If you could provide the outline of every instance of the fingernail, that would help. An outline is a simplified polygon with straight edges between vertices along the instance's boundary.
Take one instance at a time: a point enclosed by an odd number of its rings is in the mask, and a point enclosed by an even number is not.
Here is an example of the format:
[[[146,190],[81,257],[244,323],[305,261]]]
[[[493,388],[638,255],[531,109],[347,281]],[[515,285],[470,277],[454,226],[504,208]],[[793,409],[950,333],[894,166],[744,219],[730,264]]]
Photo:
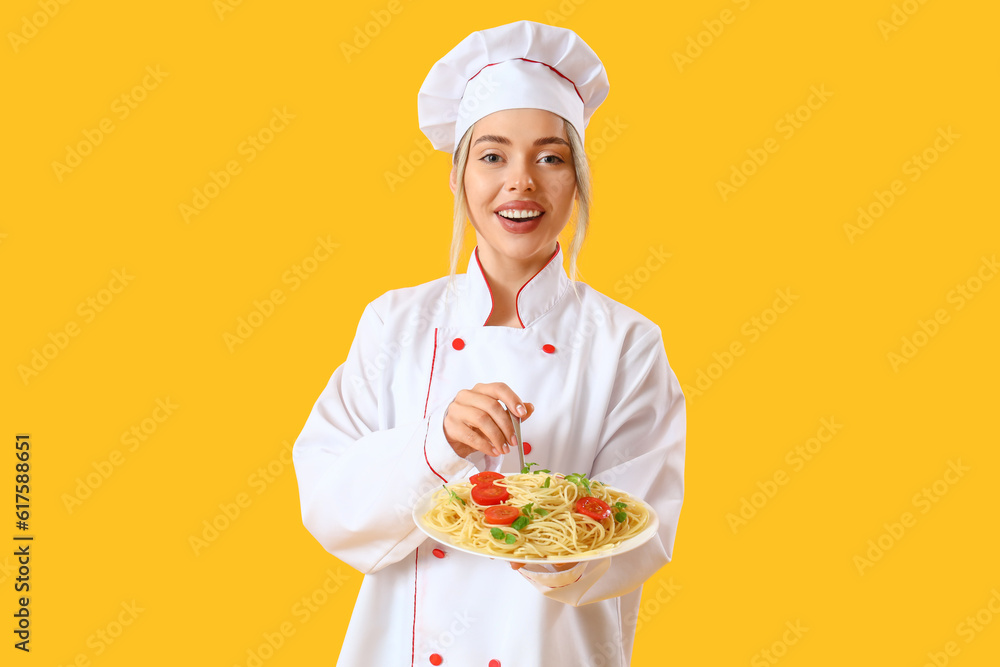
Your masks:
[[[525,407],[526,406],[518,404],[516,408],[517,413],[522,417],[526,416],[527,412]]]
[[[509,453],[510,449],[510,447],[506,445],[504,445],[504,454]]]

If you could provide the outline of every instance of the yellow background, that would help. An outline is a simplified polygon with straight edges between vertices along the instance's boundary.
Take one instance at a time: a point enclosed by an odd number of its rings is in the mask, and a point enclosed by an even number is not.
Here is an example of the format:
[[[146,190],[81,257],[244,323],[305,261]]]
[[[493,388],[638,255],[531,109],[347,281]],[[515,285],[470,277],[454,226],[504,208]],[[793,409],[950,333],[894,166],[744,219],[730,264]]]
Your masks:
[[[0,13],[4,140],[0,232],[2,344],[3,541],[12,546],[14,437],[31,434],[32,652],[13,650],[13,555],[0,556],[5,665],[242,665],[282,626],[293,631],[264,665],[333,665],[361,578],[327,554],[301,525],[294,471],[282,460],[332,371],[344,360],[364,304],[386,291],[446,274],[451,205],[446,154],[429,150],[416,122],[416,93],[430,66],[470,32],[524,18],[571,27],[595,49],[607,66],[612,91],[587,128],[596,189],[592,231],[580,263],[588,283],[648,316],[662,327],[670,363],[689,394],[686,493],[673,561],[647,583],[633,665],[768,665],[765,649],[782,665],[923,664],[994,665],[1000,650],[1000,621],[987,606],[1000,584],[997,545],[997,320],[1000,280],[983,280],[997,251],[997,5],[970,1],[816,3],[754,0],[630,4],[617,2],[243,2],[222,10],[210,0],[160,3],[9,0]],[[228,346],[225,337],[276,289],[284,299],[243,343]],[[180,210],[232,160],[240,172],[187,222]],[[775,152],[724,199],[717,186],[770,139]],[[905,190],[858,236],[844,230],[898,179]],[[820,433],[823,418],[843,425],[800,470],[786,456]],[[114,127],[68,174],[53,168],[104,121]],[[275,109],[294,116],[251,161],[242,144],[271,123]],[[297,286],[286,274],[316,251],[320,237],[339,247]],[[35,376],[20,373],[73,322],[80,328]],[[201,535],[241,498],[240,514],[199,549],[190,540]],[[80,482],[111,469],[87,498],[66,508]],[[915,182],[906,164],[924,152],[934,160]],[[798,297],[784,313],[768,312],[781,289]],[[905,339],[923,343],[906,363],[892,363]],[[730,527],[744,500],[760,505],[747,523]],[[146,427],[145,441],[130,451],[122,433]],[[98,638],[121,618],[131,623],[109,644]],[[868,566],[858,563],[880,539],[889,548]],[[790,137],[777,123],[796,112],[804,119]],[[659,270],[648,271],[652,248],[671,254]],[[898,538],[887,532],[906,511],[914,518]],[[933,142],[950,127],[953,141],[937,154]],[[178,406],[158,423],[157,399]],[[302,598],[324,599],[306,618]],[[808,108],[812,86],[830,95]],[[100,312],[87,310],[87,298],[106,300]],[[975,295],[959,307],[957,285]],[[960,625],[980,613],[981,631]],[[364,45],[345,57],[343,43]],[[956,478],[948,462],[969,468]]]

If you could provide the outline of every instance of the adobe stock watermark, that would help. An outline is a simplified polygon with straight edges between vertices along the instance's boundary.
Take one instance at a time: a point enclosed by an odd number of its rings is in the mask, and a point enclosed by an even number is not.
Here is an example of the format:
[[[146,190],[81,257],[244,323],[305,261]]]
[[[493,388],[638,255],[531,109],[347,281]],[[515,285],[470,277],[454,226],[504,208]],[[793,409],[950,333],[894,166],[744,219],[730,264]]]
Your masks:
[[[434,151],[433,144],[454,140],[451,136],[447,136],[444,130],[440,128],[433,128],[431,132],[433,140],[423,135],[414,141],[416,149],[397,156],[397,167],[395,171],[384,171],[383,175],[390,192],[394,192],[398,186],[402,184],[415,173],[417,168],[423,165]],[[485,68],[476,76],[477,84],[468,89],[466,94],[462,99],[457,113],[469,114],[473,112],[497,90],[500,84],[492,68]]]
[[[894,3],[888,19],[880,18],[876,24],[884,41],[888,41],[891,34],[900,30],[920,9],[929,0],[904,0],[899,4]]]
[[[179,212],[185,223],[190,223],[192,217],[200,215],[232,182],[233,178],[243,172],[244,165],[248,165],[275,140],[276,136],[286,129],[290,120],[296,119],[295,115],[288,112],[287,107],[280,109],[273,107],[271,119],[254,134],[249,135],[237,145],[236,151],[238,155],[243,157],[243,164],[237,159],[229,159],[220,171],[209,170],[207,183],[193,188],[193,196],[190,203],[185,202],[179,203]]]
[[[740,498],[739,508],[734,512],[727,513],[725,517],[728,525],[734,534],[747,525],[777,494],[781,488],[790,482],[792,475],[783,468],[777,468],[774,472],[762,481],[758,480],[756,484],[758,490]],[[784,460],[791,468],[791,474],[799,472],[822,451],[824,445],[828,444],[843,427],[834,416],[820,419],[820,425],[813,437],[808,438],[805,442],[790,449],[786,452]]]
[[[35,3],[41,9],[29,15],[22,16],[20,29],[18,32],[8,31],[7,37],[15,54],[19,53],[20,49],[38,34],[41,29],[48,25],[50,21],[61,11],[62,6],[69,4],[70,0],[39,0]]]
[[[287,296],[281,288],[275,288],[262,300],[256,298],[253,302],[253,307],[247,315],[238,317],[234,332],[227,331],[223,333],[223,341],[231,354],[235,352],[237,347],[245,343],[276,311],[277,307],[285,303]],[[334,250],[341,246],[332,242],[328,234],[325,238],[317,236],[317,243],[309,254],[281,274],[281,283],[288,286],[289,293],[295,293],[332,255]]]
[[[658,248],[649,245],[647,257],[644,262],[638,266],[632,271],[627,273],[614,284],[614,292],[621,295],[623,301],[627,301],[651,279],[652,275],[659,271],[666,264],[666,260],[672,257],[671,253],[665,252],[661,244]]]
[[[65,155],[62,162],[55,160],[51,164],[58,182],[62,183],[67,175],[71,173],[83,163],[83,159],[93,153],[96,147],[103,143],[106,137],[118,128],[110,115],[101,119],[94,128],[86,128],[82,130],[83,138],[72,145],[67,144]],[[114,99],[110,106],[111,113],[120,121],[125,121],[147,98],[149,93],[159,87],[169,73],[161,71],[160,66],[148,66],[144,69],[146,73],[140,82]]]
[[[236,8],[243,4],[243,0],[213,0],[212,6],[215,11],[218,18],[221,22],[225,19],[227,14],[234,12]]]
[[[71,514],[96,492],[126,460],[126,456],[120,449],[113,449],[106,458],[91,462],[92,471],[75,479],[76,483],[72,493],[63,493],[60,498],[68,514]],[[147,417],[132,425],[120,435],[119,440],[129,454],[136,452],[159,428],[180,407],[168,397],[155,399],[155,406]]]
[[[694,35],[687,35],[686,46],[683,51],[674,51],[672,55],[675,64],[679,72],[683,73],[685,68],[691,65],[723,34],[727,27],[735,22],[738,14],[727,8],[720,11],[718,18],[707,19],[702,21],[704,28]],[[745,11],[751,4],[751,0],[731,0],[741,11]]]
[[[10,556],[6,556],[0,566],[0,585],[4,584],[13,574],[17,574],[18,570],[18,566],[12,562]]]
[[[951,321],[951,315],[946,307],[938,307],[928,319],[918,319],[916,328],[909,334],[902,336],[900,347],[887,353],[887,359],[893,371],[897,374],[901,367],[911,362],[930,342],[940,331],[943,326]],[[971,300],[975,298],[985,285],[995,277],[1000,269],[1000,265],[994,253],[990,258],[983,256],[980,265],[974,273],[947,292],[945,299],[947,304],[953,305],[954,312],[962,310]]]
[[[145,612],[145,608],[139,606],[134,598],[131,602],[124,601],[120,604],[121,610],[115,613],[112,619],[87,637],[85,643],[90,652],[79,652],[67,663],[65,667],[91,667],[92,660],[104,654],[115,642],[119,640],[126,630],[134,624],[139,615]],[[63,667],[62,662],[56,667]]]
[[[865,571],[884,558],[885,554],[895,546],[904,537],[906,533],[917,525],[918,517],[908,510],[899,515],[898,521],[883,523],[884,531],[875,538],[868,540],[866,549],[862,554],[853,556],[853,562],[860,576],[864,576]],[[911,499],[912,506],[922,514],[926,514],[972,469],[962,464],[961,459],[947,461],[947,466],[942,476],[913,495]]]
[[[189,535],[188,542],[195,556],[199,556],[225,532],[252,505],[254,498],[262,494],[284,474],[286,470],[292,467],[292,444],[285,439],[278,454],[264,465],[259,467],[248,476],[246,483],[250,490],[254,492],[254,497],[247,491],[241,491],[230,501],[225,501],[218,504],[219,512],[210,518],[202,521],[202,526],[198,533]]]
[[[802,625],[801,620],[797,619],[794,623],[787,620],[785,624],[786,629],[778,640],[771,643],[769,647],[762,649],[753,655],[750,660],[751,667],[767,667],[778,663],[788,652],[790,647],[795,646],[809,629]]]
[[[746,353],[748,346],[758,341],[765,332],[769,331],[778,320],[801,296],[792,293],[791,288],[776,289],[776,297],[770,306],[762,310],[760,314],[750,318],[741,325],[740,332],[747,340],[739,339],[733,340],[724,350],[712,354],[713,360],[704,369],[697,368],[694,383],[683,384],[682,389],[686,398],[690,403],[694,398],[703,396],[733,365],[736,359]]]
[[[762,142],[762,147],[745,149],[748,157],[737,165],[732,163],[728,180],[718,180],[715,185],[724,203],[741,188],[748,183],[748,179],[755,175],[782,146],[775,137],[769,137]],[[813,116],[814,112],[822,108],[833,94],[825,88],[825,84],[820,84],[818,88],[814,85],[810,87],[810,94],[802,104],[792,111],[786,113],[774,124],[774,128],[786,141],[792,138]]]
[[[359,26],[355,25],[351,42],[341,41],[339,46],[344,59],[348,64],[381,35],[384,29],[388,27],[395,17],[403,11],[404,7],[400,0],[390,0],[384,8],[369,10],[372,19]]]
[[[131,282],[134,278],[124,267],[120,270],[111,271],[112,277],[105,286],[92,295],[87,297],[78,304],[75,312],[82,320],[82,324],[75,319],[70,319],[56,331],[47,333],[48,342],[31,350],[29,363],[18,364],[17,371],[25,387],[52,363],[69,345],[72,339],[80,335],[83,326],[94,321],[98,314],[104,311]]]
[[[332,599],[337,595],[349,578],[338,565],[335,571],[331,569],[326,570],[323,582],[304,595],[292,605],[289,613],[298,623],[298,627],[304,625]],[[262,633],[260,642],[246,650],[246,658],[242,663],[238,663],[235,667],[260,667],[274,656],[278,650],[284,646],[298,629],[292,620],[284,620],[272,631]]]
[[[579,7],[586,3],[588,0],[562,0],[555,9],[547,9],[544,13],[544,23],[558,26],[567,22],[575,13]]]
[[[843,228],[849,242],[854,245],[856,238],[868,231],[894,204],[907,190],[907,186],[902,179],[894,179],[886,190],[873,190],[873,200],[857,208],[858,215],[854,223],[844,223]],[[908,176],[910,182],[917,182],[932,165],[936,163],[942,154],[950,149],[961,135],[956,134],[949,125],[946,129],[942,127],[937,128],[937,135],[931,144],[918,154],[913,154],[902,163],[901,169],[904,176]]]
[[[956,625],[954,633],[967,645],[971,643],[989,626],[996,616],[1000,615],[1000,591],[995,587],[990,590],[990,596],[984,605],[973,614],[968,615]],[[927,660],[922,667],[945,667],[950,663],[952,658],[957,657],[961,652],[961,645],[955,640],[948,640],[940,650],[927,652]]]
[[[661,579],[653,591],[644,586],[643,589],[640,607],[632,621],[636,622],[636,633],[638,634],[648,621],[660,613],[664,606],[673,600],[682,587],[674,582],[673,577],[667,579]]]

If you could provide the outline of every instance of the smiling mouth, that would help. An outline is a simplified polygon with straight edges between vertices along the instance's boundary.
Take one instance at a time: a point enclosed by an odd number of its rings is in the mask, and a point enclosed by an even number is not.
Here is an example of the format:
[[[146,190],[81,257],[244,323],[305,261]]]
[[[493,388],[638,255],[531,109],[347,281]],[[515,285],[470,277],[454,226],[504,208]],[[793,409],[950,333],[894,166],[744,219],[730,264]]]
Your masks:
[[[495,211],[496,214],[508,220],[515,221],[515,222],[535,219],[543,215],[545,211],[515,209],[505,209],[507,210]]]

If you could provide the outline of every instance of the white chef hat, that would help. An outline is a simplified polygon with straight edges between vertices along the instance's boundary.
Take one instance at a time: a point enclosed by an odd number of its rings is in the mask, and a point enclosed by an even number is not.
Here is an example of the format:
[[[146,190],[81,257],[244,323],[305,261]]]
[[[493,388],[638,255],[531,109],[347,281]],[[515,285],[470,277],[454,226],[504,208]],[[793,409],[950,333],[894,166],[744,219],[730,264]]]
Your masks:
[[[583,141],[585,127],[594,112],[608,95],[609,83],[603,64],[592,49],[572,30],[523,20],[470,34],[432,67],[417,95],[419,126],[435,148],[451,154],[469,127],[478,120],[497,111],[514,108],[535,108],[549,111],[569,120]]]

